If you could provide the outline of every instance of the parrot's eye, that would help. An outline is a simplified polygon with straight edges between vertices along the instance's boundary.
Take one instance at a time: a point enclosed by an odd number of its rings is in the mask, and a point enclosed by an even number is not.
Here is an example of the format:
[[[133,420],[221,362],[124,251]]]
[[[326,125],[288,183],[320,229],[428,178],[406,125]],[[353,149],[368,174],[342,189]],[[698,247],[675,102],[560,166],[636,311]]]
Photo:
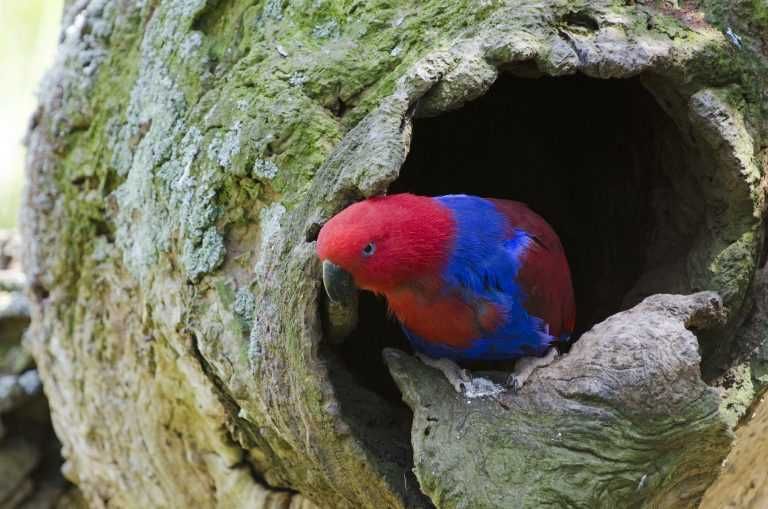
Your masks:
[[[370,256],[374,254],[376,249],[375,243],[371,242],[370,242],[363,248],[362,252],[364,256]]]

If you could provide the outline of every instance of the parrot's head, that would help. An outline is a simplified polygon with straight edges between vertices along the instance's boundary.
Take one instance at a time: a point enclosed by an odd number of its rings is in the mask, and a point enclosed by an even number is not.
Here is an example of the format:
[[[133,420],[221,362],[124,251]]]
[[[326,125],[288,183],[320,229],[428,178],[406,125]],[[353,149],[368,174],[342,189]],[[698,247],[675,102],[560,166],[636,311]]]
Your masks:
[[[396,194],[391,196],[371,198],[351,205],[329,220],[320,231],[317,242],[317,253],[323,264],[323,281],[329,297],[335,301],[341,301],[358,287],[385,295],[403,286],[440,272],[447,261],[456,228],[452,213],[435,199],[409,194]]]

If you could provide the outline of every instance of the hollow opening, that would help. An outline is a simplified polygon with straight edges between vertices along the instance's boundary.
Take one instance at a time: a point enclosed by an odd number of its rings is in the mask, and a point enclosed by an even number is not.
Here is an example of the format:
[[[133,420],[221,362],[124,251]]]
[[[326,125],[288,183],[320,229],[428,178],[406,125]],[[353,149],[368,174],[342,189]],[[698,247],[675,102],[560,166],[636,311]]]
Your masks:
[[[685,173],[684,168],[672,169],[668,157],[675,147],[685,145],[673,123],[638,79],[602,80],[583,77],[525,79],[503,75],[485,96],[452,113],[416,121],[410,154],[390,192],[412,192],[425,195],[468,194],[521,201],[546,219],[560,236],[570,264],[577,303],[577,335],[603,319],[639,300],[633,289],[648,266],[651,245],[659,239],[661,215],[673,210],[676,194],[670,174]],[[675,253],[666,252],[665,263],[687,252],[685,238],[680,236]],[[677,281],[659,282],[656,289],[673,290],[682,285]]]
[[[707,155],[696,147],[644,86],[642,79],[600,80],[577,76],[561,78],[531,78],[505,74],[480,98],[455,111],[415,121],[409,156],[388,193],[409,192],[431,196],[458,193],[522,201],[545,218],[560,236],[571,267],[577,306],[576,338],[598,322],[656,292],[687,293],[696,290],[687,278],[686,260],[705,217],[700,178],[697,173]],[[343,344],[329,348],[355,383],[377,395],[386,404],[377,411],[399,420],[411,418],[381,358],[381,349],[388,346],[411,350],[395,319],[388,316],[384,300],[367,294],[361,296],[358,327]],[[407,430],[410,422],[397,424]]]

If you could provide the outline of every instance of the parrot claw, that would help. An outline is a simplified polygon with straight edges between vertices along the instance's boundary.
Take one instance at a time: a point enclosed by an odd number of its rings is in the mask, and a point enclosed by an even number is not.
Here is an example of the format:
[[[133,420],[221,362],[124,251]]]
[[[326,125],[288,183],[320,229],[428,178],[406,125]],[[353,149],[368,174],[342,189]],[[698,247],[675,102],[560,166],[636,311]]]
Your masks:
[[[517,360],[515,364],[514,371],[508,377],[506,383],[507,389],[513,393],[517,393],[536,369],[547,366],[553,362],[557,358],[558,354],[556,348],[550,348],[543,357],[524,357]]]
[[[467,392],[467,388],[472,386],[473,381],[471,376],[467,370],[461,368],[454,362],[449,359],[433,359],[417,352],[416,356],[426,365],[434,368],[442,372],[458,394],[463,394]]]
[[[505,384],[507,388],[507,390],[513,393],[517,393],[521,389],[523,384],[524,384],[525,380],[521,380],[520,377],[514,374],[510,374],[507,379]]]

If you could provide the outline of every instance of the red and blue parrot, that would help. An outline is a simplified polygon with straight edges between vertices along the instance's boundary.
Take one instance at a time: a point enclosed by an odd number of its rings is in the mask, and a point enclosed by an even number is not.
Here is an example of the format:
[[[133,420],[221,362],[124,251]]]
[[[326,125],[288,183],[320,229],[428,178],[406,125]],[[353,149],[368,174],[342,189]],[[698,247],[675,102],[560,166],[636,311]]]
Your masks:
[[[322,262],[324,286],[331,300],[340,300],[356,286],[385,296],[389,306],[416,351],[435,359],[500,361],[545,355],[553,343],[567,341],[574,329],[575,305],[569,266],[559,238],[545,220],[520,202],[463,195],[428,197],[409,194],[372,198],[353,204],[329,220],[321,229],[317,243],[317,253]]]

